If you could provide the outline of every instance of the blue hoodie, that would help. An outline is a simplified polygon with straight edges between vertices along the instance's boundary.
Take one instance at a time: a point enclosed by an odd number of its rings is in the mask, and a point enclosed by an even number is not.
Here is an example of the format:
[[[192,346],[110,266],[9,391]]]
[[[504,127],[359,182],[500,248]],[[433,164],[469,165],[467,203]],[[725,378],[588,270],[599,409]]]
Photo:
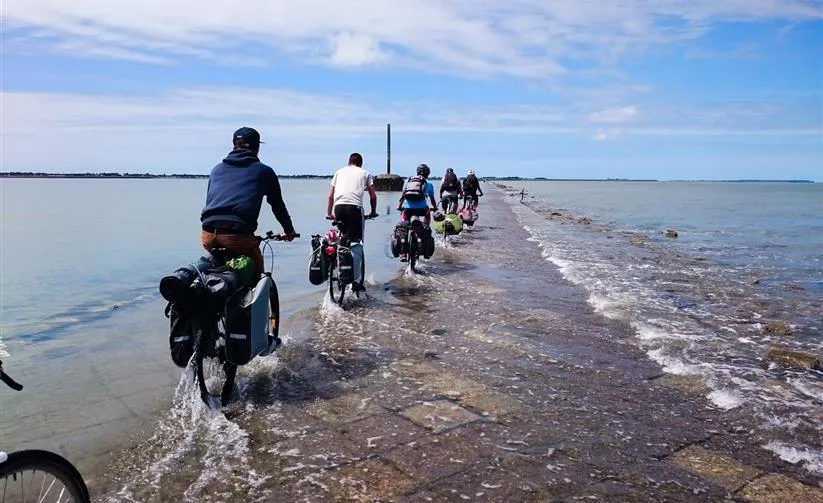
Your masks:
[[[205,206],[201,213],[201,222],[204,227],[213,227],[232,230],[238,233],[254,233],[258,226],[258,219],[264,196],[271,207],[274,215],[286,233],[294,233],[293,224],[282,197],[278,178],[272,168],[260,162],[259,158],[249,149],[235,149],[210,172]]]

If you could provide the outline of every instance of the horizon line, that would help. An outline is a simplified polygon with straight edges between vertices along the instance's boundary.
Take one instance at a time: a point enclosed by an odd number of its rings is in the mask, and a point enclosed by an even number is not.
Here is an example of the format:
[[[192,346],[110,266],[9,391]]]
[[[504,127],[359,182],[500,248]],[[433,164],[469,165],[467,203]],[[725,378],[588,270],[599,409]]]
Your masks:
[[[758,182],[787,183],[822,183],[815,180],[803,179],[749,179],[745,178],[739,179],[671,179],[629,178],[610,177],[606,178],[561,178],[506,176],[482,176],[480,180],[499,181],[614,181],[637,182],[747,182],[754,183]],[[59,173],[9,171],[11,172],[0,172],[0,178],[73,178],[90,179],[113,178],[140,179],[164,178],[207,179],[209,174],[190,174],[186,173],[158,174],[149,173],[109,172]],[[311,174],[277,174],[278,178],[321,178],[330,179],[334,175],[328,174],[321,175]],[[437,180],[443,177],[428,177]]]

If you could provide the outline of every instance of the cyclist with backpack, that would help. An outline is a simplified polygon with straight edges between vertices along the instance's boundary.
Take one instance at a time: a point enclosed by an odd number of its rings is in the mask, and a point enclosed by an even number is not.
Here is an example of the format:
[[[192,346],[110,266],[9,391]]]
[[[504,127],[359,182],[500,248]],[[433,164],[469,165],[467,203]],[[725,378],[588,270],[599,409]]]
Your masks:
[[[458,198],[463,198],[463,191],[460,181],[452,168],[448,168],[442,180],[440,188],[440,198],[444,213],[457,213]],[[446,195],[444,197],[444,191]]]
[[[397,207],[397,211],[402,211],[401,218],[403,221],[407,221],[413,216],[418,216],[423,217],[424,225],[429,229],[431,217],[431,210],[436,210],[437,206],[435,198],[433,185],[427,179],[431,172],[430,168],[425,164],[420,164],[417,168],[416,175],[409,178],[406,183]],[[426,200],[427,196],[431,204],[430,208]]]
[[[478,179],[475,174],[474,170],[469,169],[467,175],[464,179],[462,185],[462,189],[464,200],[463,208],[466,208],[467,204],[471,201],[473,207],[477,206],[479,201],[478,196],[478,191],[480,196],[484,196]]]

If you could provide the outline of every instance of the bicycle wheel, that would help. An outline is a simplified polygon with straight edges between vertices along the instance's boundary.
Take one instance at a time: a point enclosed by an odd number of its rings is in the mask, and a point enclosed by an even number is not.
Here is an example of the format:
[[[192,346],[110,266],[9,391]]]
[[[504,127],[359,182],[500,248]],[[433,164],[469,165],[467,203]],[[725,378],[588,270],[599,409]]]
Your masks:
[[[409,247],[408,260],[409,258],[410,269],[414,272],[416,272],[416,267],[419,251],[419,240],[416,232],[411,232],[409,236],[409,242],[408,240]]]
[[[345,285],[339,279],[339,269],[336,257],[335,257],[330,264],[329,273],[329,293],[332,300],[339,305],[342,305],[345,292]]]
[[[219,337],[219,330],[217,326],[212,327],[208,330],[198,325],[196,331],[194,352],[196,368],[196,375],[200,392],[201,398],[207,405],[212,406],[212,397],[220,397],[221,406],[226,406],[232,398],[236,376],[237,366],[227,361],[225,354],[225,346],[221,344],[225,341]]]
[[[273,278],[272,276],[272,280],[270,294],[270,313],[269,344],[275,343],[274,348],[278,347],[281,343],[279,336],[280,321],[279,296],[278,290]]]
[[[0,495],[2,503],[24,503],[30,501],[35,502],[84,503],[91,502],[88,489],[80,473],[67,459],[55,453],[41,450],[23,450],[8,454],[8,459],[0,464]]]

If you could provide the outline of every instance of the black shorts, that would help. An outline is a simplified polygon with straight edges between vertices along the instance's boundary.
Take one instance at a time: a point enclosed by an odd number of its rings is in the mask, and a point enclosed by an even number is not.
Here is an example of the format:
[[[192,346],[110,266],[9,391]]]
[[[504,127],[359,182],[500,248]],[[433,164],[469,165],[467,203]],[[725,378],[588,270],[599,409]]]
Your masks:
[[[420,217],[424,217],[429,214],[430,210],[428,206],[424,208],[403,208],[402,213],[404,215],[407,217],[417,216]]]
[[[347,204],[342,204],[334,206],[334,218],[341,223],[339,227],[342,235],[352,242],[358,242],[363,240],[363,231],[364,221],[363,212],[360,206]]]

